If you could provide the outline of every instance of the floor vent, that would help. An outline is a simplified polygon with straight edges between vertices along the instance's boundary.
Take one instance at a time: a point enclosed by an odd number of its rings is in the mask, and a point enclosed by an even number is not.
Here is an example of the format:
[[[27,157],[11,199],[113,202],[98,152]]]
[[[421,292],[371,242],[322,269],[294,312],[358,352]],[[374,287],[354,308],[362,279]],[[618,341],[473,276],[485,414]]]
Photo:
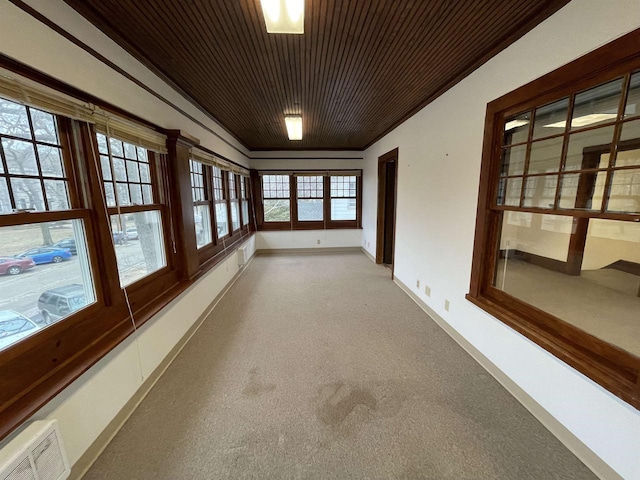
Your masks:
[[[28,426],[14,438],[0,448],[0,480],[62,480],[67,479],[70,473],[70,469],[56,420],[48,421],[35,421]]]

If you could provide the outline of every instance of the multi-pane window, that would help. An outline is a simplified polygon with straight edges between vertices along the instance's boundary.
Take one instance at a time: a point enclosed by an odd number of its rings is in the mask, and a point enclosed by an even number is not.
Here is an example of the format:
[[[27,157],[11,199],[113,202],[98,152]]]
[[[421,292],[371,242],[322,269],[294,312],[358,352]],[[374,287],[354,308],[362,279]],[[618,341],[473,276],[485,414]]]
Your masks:
[[[241,176],[240,179],[241,192],[242,212],[242,225],[245,226],[249,224],[249,200],[247,194],[248,190],[247,186],[249,179],[248,177]]]
[[[52,114],[0,98],[0,214],[3,225],[0,229],[0,273],[3,277],[0,298],[0,351],[87,307],[97,301],[87,243],[86,227],[92,221],[78,195],[67,160],[69,153],[64,132],[60,131],[62,120]],[[26,217],[24,211],[31,212]]]
[[[218,167],[216,165],[213,169],[213,186],[215,205],[215,211],[217,235],[219,239],[229,235],[229,218],[227,204],[227,199],[225,195],[224,180],[224,176],[223,171]]]
[[[208,197],[204,174],[205,166],[201,163],[190,159],[190,171],[192,195],[194,206],[194,221],[197,247],[199,248],[212,243],[211,213],[211,203]]]
[[[0,213],[8,213],[15,210],[40,211],[64,210],[70,208],[68,188],[68,180],[64,166],[61,143],[55,117],[51,114],[7,100],[0,99]]]
[[[510,311],[506,323],[515,324],[525,332],[539,332],[532,337],[605,385],[612,385],[627,398],[637,383],[618,374],[627,364],[623,352],[640,357],[640,178],[640,71],[607,78],[602,74],[599,82],[583,83],[576,92],[567,87],[554,99],[536,102],[537,91],[525,102],[514,93],[514,104],[525,105],[517,110],[500,110],[486,116],[500,122],[501,134],[494,141],[493,155],[483,160],[483,169],[492,169],[484,178],[496,178],[487,189],[486,207],[481,207],[477,243],[482,246],[474,258],[474,274],[470,296],[481,305],[497,305]]]
[[[143,148],[97,133],[98,146],[101,162],[101,169],[105,196],[109,209],[113,242],[116,247],[116,253],[121,286],[126,286],[141,279],[166,266],[166,259],[163,236],[161,205],[154,201],[154,185],[150,155],[155,158],[155,154]]]
[[[233,231],[240,229],[240,207],[239,203],[237,190],[236,185],[236,178],[239,178],[232,172],[228,172],[229,195],[232,226]]]
[[[331,199],[331,221],[352,220],[356,220],[357,204],[357,177],[352,175],[350,176],[332,176],[330,177]]]
[[[290,222],[290,179],[288,175],[262,175],[264,222]]]
[[[297,188],[297,201],[298,221],[322,221],[324,216],[324,204],[323,200],[324,196],[324,177],[317,175],[304,176],[296,176]]]

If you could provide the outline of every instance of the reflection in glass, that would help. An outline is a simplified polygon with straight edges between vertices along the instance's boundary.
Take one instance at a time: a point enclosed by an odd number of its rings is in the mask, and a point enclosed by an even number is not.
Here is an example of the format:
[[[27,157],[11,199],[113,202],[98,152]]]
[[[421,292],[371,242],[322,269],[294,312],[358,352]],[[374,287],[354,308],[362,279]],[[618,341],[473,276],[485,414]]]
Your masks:
[[[550,139],[534,142],[531,145],[530,158],[528,168],[528,174],[543,173],[558,172],[560,168],[561,154],[562,156],[563,137],[558,137]]]
[[[493,285],[519,300],[544,311],[584,331],[637,355],[640,355],[640,232],[639,223],[597,219],[583,219],[537,214],[531,214],[531,222],[524,223],[512,217],[522,212],[504,212]],[[584,250],[570,251],[569,244],[584,244]]]
[[[111,216],[111,227],[113,239],[115,245],[118,268],[121,286],[126,286],[158,270],[166,265],[165,253],[160,214],[157,210]]]
[[[604,187],[606,180],[606,171],[599,172],[587,172],[572,174],[566,174],[562,176],[562,181],[560,195],[559,207],[563,209],[576,209],[601,211]]]
[[[95,293],[91,273],[85,232],[81,219],[4,227],[0,228],[0,351],[56,322],[95,302]]]
[[[624,117],[628,118],[640,115],[640,72],[638,72],[632,75],[628,93],[627,98],[626,109],[625,107]]]
[[[525,112],[525,113],[506,119],[504,130],[504,144],[507,145],[526,142],[528,139],[529,127],[530,129],[531,112]]]
[[[556,190],[558,177],[557,175],[546,175],[527,178],[524,191],[524,207],[541,208],[553,208],[555,201]]]
[[[576,95],[574,108],[571,125],[572,130],[596,125],[611,122],[616,120],[622,91],[623,78],[601,85]]]
[[[607,211],[611,212],[628,213],[640,213],[640,169],[628,169],[626,170],[616,170],[612,173],[610,190]]]
[[[499,205],[516,206],[520,206],[520,200],[523,180],[522,177],[516,177],[514,178],[509,178],[501,179],[499,185],[497,203]]]
[[[501,169],[501,174],[510,176],[523,175],[527,149],[527,144],[504,149],[503,153]]]
[[[597,168],[606,168],[609,164],[601,165],[601,154],[610,152],[613,139],[614,130],[614,126],[610,126],[584,132],[576,133],[570,135],[565,166],[565,170],[577,170]]]
[[[536,109],[533,135],[533,139],[536,139],[553,135],[564,133],[568,114],[569,99],[565,98],[560,100]]]
[[[356,199],[348,198],[341,199],[331,199],[331,220],[335,221],[342,220],[356,220]]]
[[[194,207],[194,220],[196,236],[197,248],[200,248],[212,242],[212,233],[209,209],[209,205],[198,205]]]

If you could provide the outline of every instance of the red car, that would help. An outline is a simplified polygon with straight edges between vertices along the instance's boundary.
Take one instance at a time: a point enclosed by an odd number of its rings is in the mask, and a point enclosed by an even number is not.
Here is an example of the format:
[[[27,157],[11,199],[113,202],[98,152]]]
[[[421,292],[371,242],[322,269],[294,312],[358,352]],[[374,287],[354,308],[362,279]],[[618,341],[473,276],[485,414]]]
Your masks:
[[[29,269],[35,266],[34,261],[30,258],[26,257],[22,258],[0,257],[0,274],[16,275],[20,273],[25,270]]]

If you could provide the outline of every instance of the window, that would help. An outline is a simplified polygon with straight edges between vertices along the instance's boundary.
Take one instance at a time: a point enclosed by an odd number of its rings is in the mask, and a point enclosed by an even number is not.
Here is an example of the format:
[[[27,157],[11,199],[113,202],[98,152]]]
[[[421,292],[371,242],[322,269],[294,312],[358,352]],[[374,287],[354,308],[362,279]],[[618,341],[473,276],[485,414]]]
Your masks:
[[[323,192],[324,176],[305,176],[296,176],[297,186],[297,215],[298,221],[322,221],[324,217],[323,212],[323,200],[324,196]]]
[[[264,222],[290,222],[290,177],[287,175],[262,175]]]
[[[331,195],[331,221],[356,220],[356,215],[357,205],[356,201],[357,191],[357,176],[332,176],[330,177]]]
[[[220,239],[229,235],[229,218],[227,204],[227,199],[225,192],[223,176],[223,172],[219,167],[215,166],[213,169],[213,184],[214,188],[215,210],[217,233],[217,238]]]
[[[227,172],[229,188],[229,195],[231,215],[232,225],[232,229],[234,232],[240,229],[240,209],[237,190],[236,183],[237,176],[232,172]]]
[[[161,204],[154,199],[155,191],[152,170],[154,166],[150,158],[155,159],[155,154],[143,148],[97,133],[98,146],[101,162],[101,170],[106,200],[110,216],[112,237],[115,246],[120,282],[123,287],[131,284],[166,266],[166,260],[163,235]]]
[[[194,206],[194,221],[196,236],[197,248],[201,248],[212,243],[211,212],[211,204],[205,182],[204,165],[191,159],[190,162],[191,186]]]
[[[249,223],[249,201],[247,193],[249,190],[248,182],[249,184],[249,178],[242,176],[240,178],[241,191],[242,213],[242,225],[246,227]]]
[[[489,104],[487,132],[496,132],[485,140],[480,202],[471,286],[469,299],[552,352],[624,399],[638,406],[637,389],[640,363],[640,172],[640,62],[599,69],[598,77],[589,73],[594,67],[586,57],[575,65],[561,68],[563,75],[539,80]],[[554,78],[576,78],[560,87],[553,84]]]
[[[87,210],[83,209],[75,184],[69,160],[66,131],[63,121],[55,115],[0,98],[0,288],[0,350],[5,349],[92,304],[97,300],[87,244],[86,227],[90,222]],[[58,295],[62,291],[74,291],[73,295],[65,296],[69,303],[52,305],[46,297]]]
[[[360,196],[361,186],[361,171],[336,171],[332,172],[310,171],[301,171],[285,174],[278,172],[260,172],[262,188],[262,206],[258,202],[256,209],[257,225],[258,229],[308,229],[359,228],[362,205]]]

